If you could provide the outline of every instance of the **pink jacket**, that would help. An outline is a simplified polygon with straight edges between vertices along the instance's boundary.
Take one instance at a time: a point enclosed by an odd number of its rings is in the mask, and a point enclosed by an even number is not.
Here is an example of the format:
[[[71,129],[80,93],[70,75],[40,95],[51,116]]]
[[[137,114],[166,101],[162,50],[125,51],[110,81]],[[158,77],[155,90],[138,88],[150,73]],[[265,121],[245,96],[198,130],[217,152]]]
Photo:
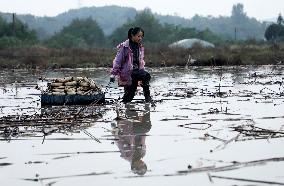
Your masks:
[[[114,60],[113,61],[113,67],[111,71],[112,76],[113,75],[116,75],[118,78],[118,82],[119,86],[131,85],[132,81],[131,75],[133,70],[133,55],[131,49],[129,45],[129,39],[127,39],[127,40],[117,46],[118,51],[116,56]],[[144,48],[142,44],[139,44],[139,69],[144,69],[145,62],[144,61]]]

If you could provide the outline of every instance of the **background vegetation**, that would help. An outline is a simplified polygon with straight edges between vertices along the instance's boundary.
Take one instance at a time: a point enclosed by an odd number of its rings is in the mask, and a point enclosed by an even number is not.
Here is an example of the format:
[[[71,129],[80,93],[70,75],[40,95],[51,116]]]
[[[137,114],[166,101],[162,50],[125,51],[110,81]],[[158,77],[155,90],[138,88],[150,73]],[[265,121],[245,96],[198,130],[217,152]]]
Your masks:
[[[22,22],[17,19],[14,20],[14,23],[9,23],[1,17],[0,18],[0,49],[3,48],[13,46],[22,46],[35,44],[37,41],[37,39],[35,31],[29,30],[27,25],[23,24]]]
[[[203,17],[196,15],[191,19],[187,19],[176,16],[163,16],[153,13],[148,9],[138,12],[132,8],[126,8],[114,6],[85,8],[74,10],[64,13],[52,18],[48,17],[35,17],[31,15],[16,15],[13,21],[13,16],[9,14],[0,13],[0,63],[1,67],[14,68],[20,68],[24,67],[33,68],[41,67],[48,68],[71,67],[87,67],[110,66],[113,58],[116,52],[115,46],[127,38],[127,32],[130,27],[141,26],[145,31],[146,58],[148,66],[160,66],[185,65],[189,54],[190,54],[198,61],[194,65],[226,65],[282,63],[284,60],[283,53],[284,29],[282,17],[280,13],[276,23],[259,22],[254,18],[249,18],[246,14],[242,4],[237,4],[232,7],[232,13],[230,17]],[[190,49],[184,49],[180,48],[172,49],[167,46],[176,41],[187,38],[197,38],[214,43],[216,47],[212,49],[205,49],[197,45]]]

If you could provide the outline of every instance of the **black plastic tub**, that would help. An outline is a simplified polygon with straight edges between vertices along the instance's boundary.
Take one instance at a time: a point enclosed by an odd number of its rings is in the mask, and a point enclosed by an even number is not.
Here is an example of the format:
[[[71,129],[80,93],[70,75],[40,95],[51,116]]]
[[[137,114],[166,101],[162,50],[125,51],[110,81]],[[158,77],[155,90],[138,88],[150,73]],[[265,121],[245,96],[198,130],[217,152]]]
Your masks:
[[[98,94],[88,95],[54,95],[42,94],[41,97],[41,104],[42,106],[47,105],[81,105],[96,104],[100,104],[105,103],[105,94],[103,93],[96,93]]]

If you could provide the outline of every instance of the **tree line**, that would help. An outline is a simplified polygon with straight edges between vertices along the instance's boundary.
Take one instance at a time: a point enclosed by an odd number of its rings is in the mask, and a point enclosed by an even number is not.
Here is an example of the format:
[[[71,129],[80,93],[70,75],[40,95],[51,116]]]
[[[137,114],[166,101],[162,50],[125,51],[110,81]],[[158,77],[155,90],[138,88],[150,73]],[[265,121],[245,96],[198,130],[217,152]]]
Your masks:
[[[14,18],[12,22],[7,22],[0,16],[0,47],[21,46],[39,44],[53,48],[98,48],[113,47],[123,40],[127,39],[127,32],[130,27],[141,26],[145,31],[145,35],[144,42],[151,45],[166,45],[179,40],[187,38],[199,38],[216,44],[229,41],[227,36],[222,37],[217,35],[207,28],[203,30],[197,30],[196,28],[184,27],[180,25],[176,25],[167,23],[161,23],[149,9],[145,9],[136,15],[133,19],[129,19],[126,23],[114,30],[111,35],[106,36],[96,20],[90,17],[82,19],[75,19],[61,30],[49,38],[42,41],[39,41],[35,31],[28,28],[29,27],[16,18]],[[269,41],[284,41],[284,30],[283,19],[280,14],[276,23],[272,24],[265,30],[265,38]],[[241,24],[246,19],[246,15],[243,10],[243,5],[238,4],[233,7],[232,16],[237,23]]]
[[[217,17],[196,15],[190,19],[181,17],[177,15],[161,15],[153,12],[154,17],[162,24],[171,24],[178,26],[189,28],[195,28],[198,30],[204,30],[208,29],[219,36],[228,40],[234,39],[239,40],[244,40],[251,39],[260,40],[264,38],[264,33],[268,23],[259,21],[254,18],[251,18],[247,16],[243,5],[239,3],[233,6],[230,16],[221,16]],[[106,6],[102,7],[85,7],[83,8],[70,10],[54,17],[38,17],[31,15],[18,15],[18,18],[25,23],[29,25],[30,28],[36,30],[39,39],[42,40],[54,35],[55,32],[60,32],[64,26],[68,26],[74,19],[85,19],[89,17],[97,21],[106,36],[110,35],[118,28],[130,19],[132,19],[140,12],[133,8],[114,6]],[[0,13],[6,20],[11,21],[11,15],[7,13]]]
[[[7,40],[10,42],[0,42],[0,46],[19,46],[19,42],[26,44],[33,44],[37,43],[52,48],[97,48],[112,47],[127,39],[127,32],[130,27],[138,26],[142,27],[145,31],[146,36],[144,42],[149,44],[158,45],[166,45],[178,40],[186,38],[198,38],[214,42],[222,41],[220,40],[222,39],[208,29],[203,30],[201,31],[194,28],[187,28],[170,24],[162,24],[157,20],[149,9],[145,9],[145,10],[136,15],[133,19],[127,21],[126,23],[114,30],[112,34],[108,36],[105,35],[102,29],[95,20],[90,17],[85,19],[74,19],[69,25],[64,27],[60,32],[56,33],[51,37],[42,41],[39,41],[34,30],[30,30],[27,26],[17,19],[15,25],[16,34],[12,35],[12,27],[13,23],[7,23],[2,17],[0,21],[0,28],[6,28],[0,30],[4,31],[0,35],[1,40]],[[18,42],[11,42],[15,40]]]

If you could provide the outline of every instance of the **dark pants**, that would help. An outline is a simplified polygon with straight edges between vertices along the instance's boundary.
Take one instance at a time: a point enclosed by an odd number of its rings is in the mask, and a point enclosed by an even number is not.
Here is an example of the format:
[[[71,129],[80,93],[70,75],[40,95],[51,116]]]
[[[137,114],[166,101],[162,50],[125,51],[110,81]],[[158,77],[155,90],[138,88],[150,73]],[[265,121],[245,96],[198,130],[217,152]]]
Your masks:
[[[138,81],[142,81],[143,92],[145,97],[145,101],[147,102],[151,101],[149,86],[149,82],[151,78],[150,74],[146,71],[141,69],[137,70],[133,70],[132,75],[131,73],[132,80],[132,84],[124,87],[124,91],[123,102],[131,102],[133,99],[135,95],[136,89],[137,91]]]

